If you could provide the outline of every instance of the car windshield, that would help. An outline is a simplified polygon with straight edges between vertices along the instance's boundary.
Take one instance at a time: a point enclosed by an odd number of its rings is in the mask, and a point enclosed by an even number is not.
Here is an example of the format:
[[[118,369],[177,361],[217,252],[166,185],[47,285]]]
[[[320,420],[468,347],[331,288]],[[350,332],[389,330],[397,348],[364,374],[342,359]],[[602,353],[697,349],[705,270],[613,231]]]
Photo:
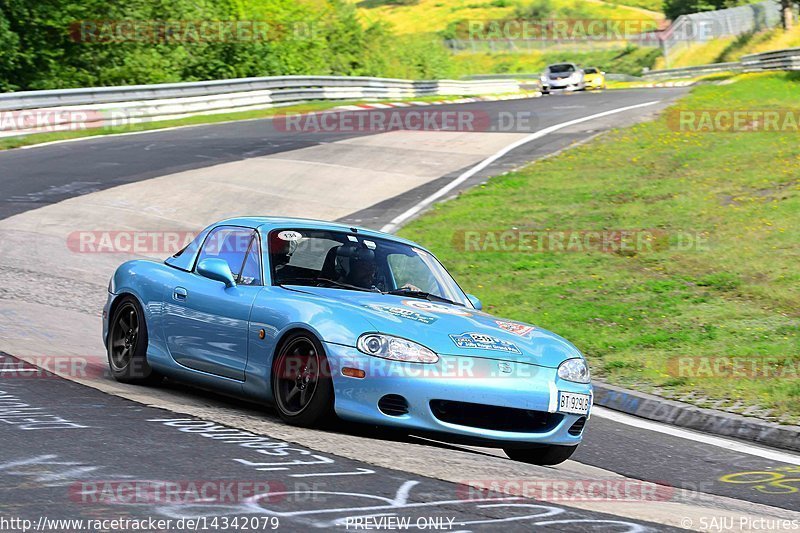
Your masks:
[[[269,257],[273,285],[322,286],[346,290],[390,293],[435,301],[446,301],[469,306],[467,297],[450,275],[434,256],[419,248],[391,240],[364,236],[360,234],[316,229],[282,229],[269,232]]]
[[[587,68],[583,71],[587,74],[594,74],[598,72],[596,68]]]
[[[554,65],[548,66],[548,70],[552,73],[560,74],[561,73],[569,73],[575,71],[575,67],[571,64],[558,64]]]

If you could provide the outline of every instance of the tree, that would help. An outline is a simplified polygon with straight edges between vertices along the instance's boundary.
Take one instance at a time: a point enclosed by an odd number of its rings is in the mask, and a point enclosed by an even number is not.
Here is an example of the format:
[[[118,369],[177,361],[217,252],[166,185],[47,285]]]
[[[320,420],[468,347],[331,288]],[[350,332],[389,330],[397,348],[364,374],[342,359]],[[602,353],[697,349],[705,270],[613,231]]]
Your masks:
[[[794,15],[793,8],[793,0],[781,0],[782,21],[784,29],[788,31],[792,29],[794,20],[793,19]]]
[[[19,36],[11,30],[11,26],[6,16],[2,5],[0,5],[0,50],[3,50],[0,54],[0,91],[8,91],[18,88],[9,81],[15,78],[22,59],[22,54],[20,47]]]

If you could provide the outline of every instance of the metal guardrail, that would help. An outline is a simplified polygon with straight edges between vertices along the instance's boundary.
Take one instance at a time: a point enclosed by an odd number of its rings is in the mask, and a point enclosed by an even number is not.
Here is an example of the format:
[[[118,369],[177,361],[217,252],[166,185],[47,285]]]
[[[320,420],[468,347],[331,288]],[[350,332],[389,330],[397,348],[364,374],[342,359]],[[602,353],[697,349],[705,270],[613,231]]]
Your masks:
[[[651,71],[642,74],[641,78],[653,80],[686,77],[691,77],[699,75],[723,72],[737,71],[741,70],[741,62],[729,62],[727,63],[721,63],[680,68],[667,69]]]
[[[800,48],[790,48],[743,56],[739,62],[720,63],[688,67],[652,71],[644,73],[642,77],[646,79],[663,79],[689,77],[720,72],[754,72],[775,70],[790,71],[800,71]]]
[[[795,71],[800,70],[800,48],[786,49],[747,55],[741,58],[742,69],[749,72],[755,71],[776,70]]]
[[[480,90],[491,90],[496,83],[490,81],[484,86],[475,83],[451,80],[429,81],[416,81],[386,78],[322,76],[313,77],[296,76],[249,78],[183,83],[36,91],[0,94],[0,110],[14,110],[71,105],[90,105],[140,100],[170,99],[197,96],[206,96],[257,91],[269,91],[275,95],[306,89],[324,90],[345,88],[376,92],[397,90],[411,93],[418,96],[436,94],[460,94]],[[500,87],[504,90],[509,87]]]
[[[201,114],[209,114],[265,108],[315,100],[346,100],[355,99],[372,100],[392,98],[412,98],[426,96],[467,96],[518,93],[522,89],[518,81],[498,79],[463,81],[450,80],[418,81],[384,78],[319,76],[281,76],[186,83],[33,91],[0,94],[0,113],[25,114],[29,116],[46,114],[50,110],[60,110],[59,116],[57,125],[69,125],[77,116],[88,127],[95,127],[112,122],[114,118],[135,118],[139,120],[165,120]],[[41,128],[19,128],[20,120],[0,121],[0,136],[17,135],[41,131]]]

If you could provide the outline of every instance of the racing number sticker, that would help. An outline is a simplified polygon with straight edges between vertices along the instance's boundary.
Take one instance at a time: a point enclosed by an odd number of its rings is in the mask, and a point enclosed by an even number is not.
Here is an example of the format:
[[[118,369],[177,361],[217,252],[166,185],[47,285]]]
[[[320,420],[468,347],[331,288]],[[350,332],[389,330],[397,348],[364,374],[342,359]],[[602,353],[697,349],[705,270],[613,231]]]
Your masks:
[[[458,347],[469,349],[481,349],[499,351],[507,353],[520,354],[522,353],[515,344],[489,335],[477,333],[464,333],[460,335],[450,335],[450,337]]]
[[[278,234],[278,238],[285,241],[289,241],[293,242],[302,239],[302,234],[296,231],[282,231]]]

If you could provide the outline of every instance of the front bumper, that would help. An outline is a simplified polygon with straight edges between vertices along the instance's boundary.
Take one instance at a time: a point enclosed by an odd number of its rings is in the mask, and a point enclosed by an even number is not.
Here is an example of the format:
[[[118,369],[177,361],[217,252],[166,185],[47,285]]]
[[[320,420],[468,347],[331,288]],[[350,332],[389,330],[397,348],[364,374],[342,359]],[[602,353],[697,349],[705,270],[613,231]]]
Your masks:
[[[541,84],[544,90],[572,89],[580,89],[585,87],[584,81],[570,81],[569,78],[555,79],[551,78]]]
[[[325,347],[331,367],[335,392],[335,411],[341,418],[370,424],[385,425],[428,433],[445,434],[458,438],[484,442],[491,445],[524,444],[578,445],[583,431],[573,434],[568,431],[585,415],[557,413],[558,391],[592,395],[592,385],[568,382],[558,379],[556,369],[525,364],[502,362],[507,374],[499,371],[500,361],[470,357],[440,355],[440,362],[428,365],[394,362],[368,356],[351,347],[326,343]],[[490,429],[482,422],[454,423],[443,417],[440,407],[444,403],[451,406],[475,405],[491,407],[496,412],[535,417],[542,422],[520,431],[509,430],[508,424],[488,423],[501,429]],[[379,401],[388,395],[400,396],[407,401],[407,413],[389,416],[379,408]],[[342,367],[361,369],[367,374],[364,378],[347,377],[341,374]],[[468,420],[469,416],[455,416],[450,420]]]

